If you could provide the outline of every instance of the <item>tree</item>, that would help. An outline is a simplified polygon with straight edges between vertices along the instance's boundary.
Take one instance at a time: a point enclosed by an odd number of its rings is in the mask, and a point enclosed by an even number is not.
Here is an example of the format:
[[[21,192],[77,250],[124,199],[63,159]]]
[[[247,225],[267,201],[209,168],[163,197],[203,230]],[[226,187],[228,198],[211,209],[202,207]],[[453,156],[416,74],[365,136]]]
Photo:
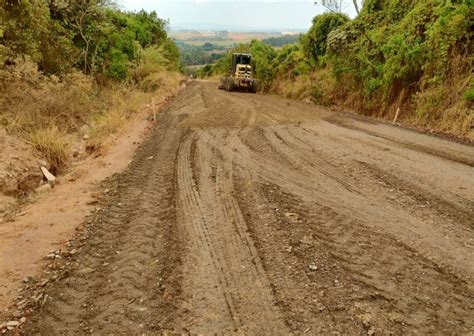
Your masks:
[[[353,0],[353,4],[358,15],[359,13],[360,15],[360,11],[359,6],[357,0]]]
[[[3,0],[0,10],[0,63],[13,65],[22,58],[27,58],[37,65],[40,70],[47,74],[65,74],[74,66],[82,70],[82,72],[98,78],[102,75],[117,80],[125,80],[129,75],[129,70],[140,65],[143,50],[154,46],[170,68],[177,69],[179,65],[179,51],[174,42],[167,37],[166,27],[167,21],[159,18],[156,12],[126,12],[113,5],[113,0]]]
[[[253,40],[250,45],[250,51],[252,55],[252,61],[254,69],[255,74],[259,81],[262,88],[267,87],[271,82],[273,78],[274,72],[274,68],[272,63],[277,55],[276,51],[270,46],[262,42],[257,40]]]
[[[71,40],[71,33],[65,26],[62,21],[57,19],[52,13],[52,8],[53,4],[48,1],[42,0],[5,0],[0,7],[0,43],[3,47],[2,58],[7,57],[12,63],[15,58],[28,56],[34,62],[38,64],[39,68],[47,73],[60,73],[71,67],[74,63],[75,58],[77,54],[75,49]]]
[[[86,1],[73,1],[72,5],[78,14],[72,17],[72,23],[79,33],[79,34],[83,41],[84,45],[82,52],[83,62],[83,69],[84,73],[87,73],[89,66],[88,62],[91,42],[95,37],[94,30],[95,30],[93,25],[89,24],[88,20],[89,21],[96,16],[100,15],[100,9],[94,1],[90,2]]]
[[[317,60],[319,56],[322,56],[326,54],[328,35],[333,31],[350,20],[345,14],[333,12],[327,12],[313,18],[313,24],[303,40],[303,47],[304,51],[307,56]]]

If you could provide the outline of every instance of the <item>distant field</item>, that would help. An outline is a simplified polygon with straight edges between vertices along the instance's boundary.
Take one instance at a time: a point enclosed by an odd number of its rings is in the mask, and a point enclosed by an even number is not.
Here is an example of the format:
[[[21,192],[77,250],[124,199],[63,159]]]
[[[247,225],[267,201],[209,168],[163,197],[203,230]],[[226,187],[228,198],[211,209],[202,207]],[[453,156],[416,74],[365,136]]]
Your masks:
[[[189,69],[193,69],[194,70],[199,69],[205,66],[205,64],[201,64],[199,65],[189,65],[188,67]]]
[[[253,33],[239,32],[207,32],[187,31],[182,32],[172,32],[168,35],[176,40],[185,42],[186,44],[195,45],[203,45],[207,42],[211,43],[215,45],[229,47],[235,44],[244,43],[248,43],[255,39],[260,40],[271,37],[277,37],[282,35],[279,33],[271,33],[257,32]]]

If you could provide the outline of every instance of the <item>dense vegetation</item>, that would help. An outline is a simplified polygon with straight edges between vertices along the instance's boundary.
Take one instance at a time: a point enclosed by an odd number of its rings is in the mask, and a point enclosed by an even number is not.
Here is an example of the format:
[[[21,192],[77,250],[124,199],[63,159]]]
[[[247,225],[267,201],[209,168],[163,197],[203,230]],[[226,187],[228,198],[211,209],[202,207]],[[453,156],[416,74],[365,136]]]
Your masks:
[[[126,79],[131,64],[138,65],[142,59],[144,50],[151,48],[159,48],[163,56],[163,62],[172,67],[177,67],[178,49],[167,36],[165,29],[166,22],[159,18],[155,12],[149,13],[142,11],[137,13],[123,12],[99,0],[91,1],[74,0],[66,1],[26,0],[17,1],[7,0],[0,9],[1,24],[0,29],[0,39],[2,64],[13,64],[18,57],[28,57],[37,64],[43,73],[60,75],[67,72],[74,66],[86,73],[100,74],[118,80]]]
[[[178,41],[177,44],[180,51],[180,60],[182,65],[185,66],[199,65],[210,64],[214,63],[218,60],[224,56],[225,47],[215,45],[211,43],[207,42],[202,45],[191,45],[181,41]]]
[[[473,104],[474,81],[472,73],[473,49],[473,0],[453,0],[449,1],[435,0],[366,0],[358,17],[351,20],[345,15],[331,12],[316,16],[310,30],[296,43],[277,50],[259,41],[237,48],[253,52],[256,74],[262,83],[264,90],[299,99],[308,98],[320,104],[337,104],[378,116],[392,118],[396,111],[400,108],[400,118],[407,122],[469,136],[474,121]],[[227,71],[225,58],[212,69],[208,69],[207,74],[215,75]]]
[[[138,103],[148,98],[146,94],[168,85],[178,77],[169,73],[179,68],[179,50],[173,41],[168,38],[166,31],[166,22],[158,17],[156,13],[138,12],[123,12],[104,0],[3,0],[0,9],[0,123],[10,134],[19,136],[33,145],[49,160],[53,171],[60,171],[66,164],[71,145],[67,137],[85,124],[92,126],[89,142],[89,147],[97,147],[106,136],[119,128],[130,113],[140,108]]]
[[[295,34],[293,35],[287,35],[271,37],[264,39],[262,39],[262,42],[271,46],[276,47],[281,47],[288,44],[293,44],[299,41],[300,36],[299,34]]]

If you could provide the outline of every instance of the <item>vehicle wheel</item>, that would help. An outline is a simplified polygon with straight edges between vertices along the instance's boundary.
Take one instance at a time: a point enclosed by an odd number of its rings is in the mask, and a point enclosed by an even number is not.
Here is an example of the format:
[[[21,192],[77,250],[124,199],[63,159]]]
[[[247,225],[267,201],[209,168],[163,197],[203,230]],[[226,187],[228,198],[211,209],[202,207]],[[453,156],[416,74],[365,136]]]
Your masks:
[[[226,78],[225,83],[225,90],[229,92],[231,91],[231,86],[230,88],[231,82],[230,78]]]
[[[252,85],[250,89],[251,92],[253,93],[257,93],[258,89],[258,81],[256,80],[255,79],[252,83]]]

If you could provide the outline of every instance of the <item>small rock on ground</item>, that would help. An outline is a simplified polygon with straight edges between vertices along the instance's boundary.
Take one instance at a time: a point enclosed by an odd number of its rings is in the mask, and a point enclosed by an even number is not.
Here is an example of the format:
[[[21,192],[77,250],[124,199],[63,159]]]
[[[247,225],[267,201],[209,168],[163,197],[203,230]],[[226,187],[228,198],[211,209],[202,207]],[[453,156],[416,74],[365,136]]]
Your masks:
[[[54,185],[54,184],[56,181],[56,177],[51,173],[49,171],[45,166],[41,167],[41,170],[44,176],[47,180],[49,184]]]

